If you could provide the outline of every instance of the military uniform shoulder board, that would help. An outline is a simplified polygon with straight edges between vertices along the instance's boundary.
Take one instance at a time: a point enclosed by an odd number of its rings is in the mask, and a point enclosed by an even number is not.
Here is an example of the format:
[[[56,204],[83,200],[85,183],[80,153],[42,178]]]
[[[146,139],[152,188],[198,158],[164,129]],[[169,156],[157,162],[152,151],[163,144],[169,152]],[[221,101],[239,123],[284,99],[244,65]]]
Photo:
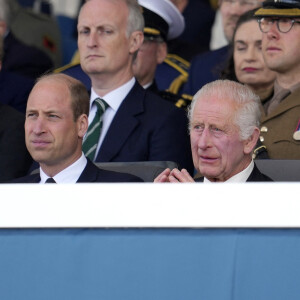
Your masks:
[[[180,73],[180,75],[173,80],[168,89],[168,91],[173,92],[171,93],[177,94],[184,83],[186,83],[188,79],[188,70],[190,66],[190,63],[182,58],[174,54],[168,54],[164,62],[169,65]]]
[[[58,68],[54,70],[54,73],[60,73],[64,71],[80,64],[80,59],[78,50],[77,50],[74,55],[70,63]]]
[[[79,63],[70,63],[68,64],[58,68],[53,71],[55,73],[60,73],[65,71],[75,66],[79,65]]]
[[[175,54],[168,54],[164,61],[166,63],[176,69],[180,74],[185,76],[186,77],[188,76],[188,72],[190,65],[190,63],[184,59],[179,56]]]
[[[184,94],[181,95],[175,94],[169,91],[160,91],[159,94],[162,98],[171,102],[176,106],[180,108],[184,108],[184,109],[188,108],[190,104],[192,99],[193,98],[188,95]]]

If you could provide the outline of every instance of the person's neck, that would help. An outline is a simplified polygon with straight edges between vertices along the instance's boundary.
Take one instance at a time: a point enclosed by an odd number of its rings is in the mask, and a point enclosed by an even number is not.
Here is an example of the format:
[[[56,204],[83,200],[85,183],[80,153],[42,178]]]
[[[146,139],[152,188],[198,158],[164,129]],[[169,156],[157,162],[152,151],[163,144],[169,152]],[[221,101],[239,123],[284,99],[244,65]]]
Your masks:
[[[291,72],[287,74],[285,73],[278,73],[276,80],[280,87],[285,88],[283,89],[288,89],[296,84],[300,82],[300,71],[298,72]]]
[[[92,86],[96,94],[100,96],[100,97],[104,97],[105,95],[123,85],[127,82],[133,77],[133,73],[128,71],[126,72],[118,72],[120,73],[116,75],[100,74],[94,74],[91,76]]]
[[[259,86],[250,86],[250,87],[256,95],[258,95],[262,101],[267,98],[271,95],[273,91],[274,84],[273,82],[267,85]]]
[[[81,148],[80,151],[72,156],[72,157],[65,161],[56,163],[54,164],[50,164],[41,162],[40,165],[40,166],[44,173],[50,177],[53,177],[65,169],[70,166],[74,163],[81,157],[82,153]]]
[[[248,167],[252,160],[251,155],[245,155],[245,156],[236,169],[236,170],[229,175],[217,177],[212,177],[210,178],[206,177],[209,181],[214,182],[224,182],[231,178],[232,177],[238,174],[244,170]]]

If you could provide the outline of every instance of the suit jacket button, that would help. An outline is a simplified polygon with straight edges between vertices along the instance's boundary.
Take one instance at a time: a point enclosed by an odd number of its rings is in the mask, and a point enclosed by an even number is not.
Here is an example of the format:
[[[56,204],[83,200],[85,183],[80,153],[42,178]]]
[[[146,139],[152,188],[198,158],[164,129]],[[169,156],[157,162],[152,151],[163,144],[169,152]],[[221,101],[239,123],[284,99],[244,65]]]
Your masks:
[[[299,141],[300,139],[300,131],[295,131],[293,135],[294,140],[295,140]]]
[[[261,132],[268,132],[268,128],[266,126],[262,126],[261,128]]]

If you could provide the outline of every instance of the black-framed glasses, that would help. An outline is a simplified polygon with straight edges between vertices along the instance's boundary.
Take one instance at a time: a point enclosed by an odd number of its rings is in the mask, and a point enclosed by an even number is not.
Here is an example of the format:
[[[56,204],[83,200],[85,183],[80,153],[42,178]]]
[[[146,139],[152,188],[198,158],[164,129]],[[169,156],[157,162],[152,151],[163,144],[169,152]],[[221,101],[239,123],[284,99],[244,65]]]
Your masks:
[[[294,20],[296,19],[286,18],[274,18],[269,17],[265,18],[259,18],[258,21],[260,30],[264,33],[267,33],[275,22],[276,22],[277,27],[278,31],[282,33],[286,33],[290,31],[294,24],[295,23],[299,23],[300,25],[300,21]]]

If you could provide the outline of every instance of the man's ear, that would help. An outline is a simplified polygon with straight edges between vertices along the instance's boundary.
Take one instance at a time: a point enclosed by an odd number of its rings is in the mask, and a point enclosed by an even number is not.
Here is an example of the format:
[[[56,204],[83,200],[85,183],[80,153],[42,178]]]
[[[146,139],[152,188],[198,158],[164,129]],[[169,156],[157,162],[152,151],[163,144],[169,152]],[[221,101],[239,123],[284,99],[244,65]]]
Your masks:
[[[252,152],[256,145],[260,134],[260,131],[256,126],[252,134],[249,138],[244,141],[244,153],[246,154],[250,154]]]
[[[130,37],[130,44],[129,53],[133,54],[139,50],[143,42],[144,38],[144,34],[140,31],[136,31],[132,33]]]
[[[87,131],[88,129],[88,118],[86,114],[83,114],[79,116],[76,122],[77,123],[78,133],[78,137],[82,139]]]
[[[158,46],[156,57],[157,57],[157,64],[161,64],[165,59],[167,55],[167,45],[164,41],[163,43],[159,43]]]

